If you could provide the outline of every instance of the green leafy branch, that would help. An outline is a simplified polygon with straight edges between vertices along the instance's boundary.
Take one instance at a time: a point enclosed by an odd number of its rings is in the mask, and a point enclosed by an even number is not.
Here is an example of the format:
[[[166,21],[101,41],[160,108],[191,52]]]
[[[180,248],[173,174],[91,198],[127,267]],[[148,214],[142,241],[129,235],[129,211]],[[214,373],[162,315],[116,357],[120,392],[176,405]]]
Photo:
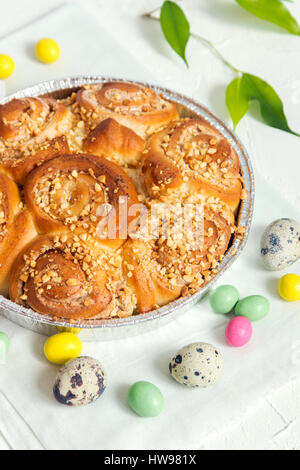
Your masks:
[[[182,9],[174,2],[170,0],[164,0],[162,6],[142,16],[160,21],[162,31],[166,39],[172,48],[184,61],[187,66],[186,49],[190,37],[197,39],[224,63],[229,68],[238,76],[228,86],[226,92],[226,104],[229,111],[235,128],[243,117],[247,114],[251,101],[255,101],[259,102],[261,116],[264,122],[268,125],[282,130],[298,136],[289,126],[284,111],[284,107],[280,98],[276,92],[267,82],[256,76],[248,73],[243,72],[231,64],[215,47],[211,41],[195,33],[190,31],[190,25]],[[284,0],[234,0],[241,6],[256,16],[276,24],[286,29],[293,34],[300,35],[300,27],[296,21],[282,2]],[[156,17],[155,13],[160,10],[160,18]]]
[[[284,6],[283,0],[235,0],[239,5],[245,9],[250,13],[263,20],[268,21],[286,30],[292,34],[300,35],[300,27],[295,18],[291,14],[285,5]],[[291,0],[284,0],[289,1]]]

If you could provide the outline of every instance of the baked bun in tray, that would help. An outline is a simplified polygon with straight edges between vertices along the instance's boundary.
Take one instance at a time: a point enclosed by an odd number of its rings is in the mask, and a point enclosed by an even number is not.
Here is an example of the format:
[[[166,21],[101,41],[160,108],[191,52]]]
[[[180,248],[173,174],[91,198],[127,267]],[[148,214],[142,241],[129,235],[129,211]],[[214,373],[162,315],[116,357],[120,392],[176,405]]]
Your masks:
[[[64,95],[16,98],[0,106],[0,293],[21,305],[56,320],[79,321],[123,318],[150,312],[183,297],[191,296],[206,286],[218,273],[218,268],[234,239],[242,240],[246,228],[239,226],[239,206],[248,196],[240,166],[239,156],[231,141],[203,117],[183,112],[184,108],[150,87],[125,81],[108,81],[94,84],[86,84]]]

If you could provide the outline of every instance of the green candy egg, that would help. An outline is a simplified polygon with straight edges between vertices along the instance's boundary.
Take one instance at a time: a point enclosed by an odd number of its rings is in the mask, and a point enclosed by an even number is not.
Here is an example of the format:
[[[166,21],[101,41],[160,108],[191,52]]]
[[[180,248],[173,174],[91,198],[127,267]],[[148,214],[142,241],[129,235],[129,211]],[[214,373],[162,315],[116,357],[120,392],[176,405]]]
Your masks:
[[[6,354],[8,353],[10,342],[9,338],[6,333],[2,332],[0,332],[0,360],[4,358],[5,358]]]
[[[234,286],[230,285],[223,285],[216,288],[210,295],[210,304],[215,313],[222,314],[226,314],[232,311],[239,299],[239,292]]]
[[[235,314],[239,316],[243,316],[247,318],[252,322],[260,320],[266,316],[269,312],[270,308],[270,304],[269,300],[265,297],[260,295],[251,295],[240,300],[237,304],[235,308]]]
[[[133,411],[140,416],[145,417],[154,417],[160,414],[164,406],[164,399],[162,394],[158,388],[153,384],[149,382],[145,381],[140,381],[133,384],[130,388],[128,394],[128,402]]]

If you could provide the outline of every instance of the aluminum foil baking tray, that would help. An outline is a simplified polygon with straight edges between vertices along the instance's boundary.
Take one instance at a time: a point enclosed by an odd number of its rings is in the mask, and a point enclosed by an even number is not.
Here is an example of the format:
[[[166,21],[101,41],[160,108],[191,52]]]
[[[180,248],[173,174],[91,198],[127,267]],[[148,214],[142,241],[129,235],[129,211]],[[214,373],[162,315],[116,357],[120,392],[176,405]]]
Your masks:
[[[247,227],[243,240],[234,238],[224,258],[220,264],[218,274],[206,285],[192,296],[181,298],[157,310],[123,319],[101,320],[86,320],[73,324],[65,322],[55,322],[49,317],[38,314],[32,310],[21,306],[0,295],[0,311],[6,318],[23,327],[45,335],[51,335],[69,328],[80,328],[80,337],[87,341],[101,341],[127,337],[140,334],[150,329],[155,328],[171,320],[176,322],[176,317],[191,307],[203,297],[219,279],[241,253],[247,242],[253,214],[254,198],[254,178],[252,165],[246,150],[234,133],[226,127],[224,123],[201,104],[177,92],[147,83],[135,82],[152,88],[169,100],[175,102],[181,115],[185,117],[194,117],[199,116],[205,119],[216,128],[226,138],[230,141],[238,154],[245,187],[248,191],[249,195],[248,199],[241,202],[238,215],[238,224]],[[1,100],[2,104],[14,98],[21,98],[27,96],[51,95],[57,98],[64,98],[83,85],[109,81],[132,81],[117,78],[94,76],[83,76],[81,77],[71,77],[44,82],[22,90]]]

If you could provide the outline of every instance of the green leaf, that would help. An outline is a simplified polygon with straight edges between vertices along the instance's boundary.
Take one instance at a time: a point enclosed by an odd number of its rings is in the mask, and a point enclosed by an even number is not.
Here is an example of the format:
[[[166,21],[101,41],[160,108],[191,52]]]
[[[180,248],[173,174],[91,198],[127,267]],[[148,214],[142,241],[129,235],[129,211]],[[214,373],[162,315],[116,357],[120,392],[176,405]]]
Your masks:
[[[290,129],[285,115],[282,101],[274,89],[266,82],[260,78],[250,74],[244,73],[243,72],[241,85],[244,95],[248,96],[249,100],[254,100],[258,101],[262,118],[267,125],[279,129],[297,136],[299,135]]]
[[[183,59],[187,66],[188,66],[185,53],[187,43],[190,37],[190,26],[188,21],[183,11],[175,2],[169,1],[165,1],[162,6],[160,16],[160,22],[163,33],[166,39],[175,52]]]
[[[281,0],[235,0],[238,4],[249,12],[258,17],[264,20],[268,21],[277,25],[285,29],[291,33],[296,35],[300,35],[300,27],[295,18],[291,14],[287,8]]]
[[[227,88],[226,93],[226,103],[235,127],[248,111],[250,102],[253,101],[258,101],[262,118],[265,123],[271,127],[279,129],[297,136],[299,135],[290,129],[285,115],[282,101],[274,89],[266,82],[260,78],[250,74],[243,73],[242,76],[232,81]]]
[[[249,110],[250,100],[249,96],[246,91],[246,89],[243,85],[243,77],[240,77],[233,80],[228,86],[226,92],[226,104],[231,116],[234,125],[234,129]]]

